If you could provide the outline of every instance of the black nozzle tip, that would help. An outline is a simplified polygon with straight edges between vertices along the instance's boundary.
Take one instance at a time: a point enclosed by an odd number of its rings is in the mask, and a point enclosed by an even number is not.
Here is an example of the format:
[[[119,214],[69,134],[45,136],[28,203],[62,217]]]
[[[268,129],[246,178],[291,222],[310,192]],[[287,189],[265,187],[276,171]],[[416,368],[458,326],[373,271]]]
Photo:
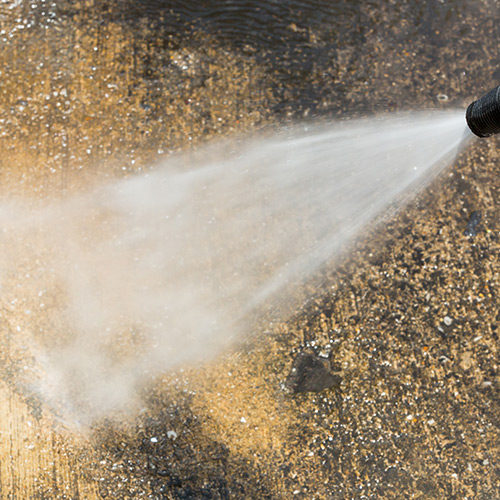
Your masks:
[[[495,134],[500,133],[500,85],[469,105],[466,112],[466,121],[471,131],[478,137],[488,137]]]

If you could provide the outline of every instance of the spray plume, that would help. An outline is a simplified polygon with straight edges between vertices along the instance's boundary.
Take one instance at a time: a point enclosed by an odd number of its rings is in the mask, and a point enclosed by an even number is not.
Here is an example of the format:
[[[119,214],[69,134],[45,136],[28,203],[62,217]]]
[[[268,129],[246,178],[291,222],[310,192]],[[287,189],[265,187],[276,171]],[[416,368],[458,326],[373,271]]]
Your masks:
[[[31,205],[24,201],[5,201],[0,208],[1,239],[0,244],[2,286],[10,305],[2,313],[19,331],[18,342],[23,341],[36,362],[28,377],[31,387],[65,419],[84,424],[130,405],[140,388],[159,373],[185,363],[212,357],[248,330],[248,317],[287,302],[292,286],[308,278],[321,265],[340,256],[363,230],[398,200],[433,177],[451,159],[463,142],[465,123],[462,111],[442,113],[401,115],[383,119],[362,119],[334,126],[304,126],[282,131],[274,136],[207,148],[201,152],[202,159],[187,167],[186,156],[173,157],[147,174],[114,182],[50,205]],[[13,319],[15,310],[23,320]]]

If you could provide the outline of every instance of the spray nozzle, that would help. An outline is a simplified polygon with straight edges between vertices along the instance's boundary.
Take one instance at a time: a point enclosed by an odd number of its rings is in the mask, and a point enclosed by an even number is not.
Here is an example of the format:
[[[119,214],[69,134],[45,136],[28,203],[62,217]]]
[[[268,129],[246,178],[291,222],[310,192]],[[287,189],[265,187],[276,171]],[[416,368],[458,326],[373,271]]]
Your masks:
[[[483,137],[487,137],[495,134],[500,133],[500,85],[469,105],[466,112],[466,120],[470,129],[476,136]]]

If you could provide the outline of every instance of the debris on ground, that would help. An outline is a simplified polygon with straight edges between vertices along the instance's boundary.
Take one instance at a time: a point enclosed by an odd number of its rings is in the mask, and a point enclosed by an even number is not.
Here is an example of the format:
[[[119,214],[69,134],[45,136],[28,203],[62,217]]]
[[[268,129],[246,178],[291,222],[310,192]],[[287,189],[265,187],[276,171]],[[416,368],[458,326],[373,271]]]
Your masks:
[[[291,370],[286,383],[287,387],[295,393],[304,392],[320,392],[326,389],[340,386],[342,379],[340,376],[332,371],[330,360],[307,351],[301,351],[294,359]]]

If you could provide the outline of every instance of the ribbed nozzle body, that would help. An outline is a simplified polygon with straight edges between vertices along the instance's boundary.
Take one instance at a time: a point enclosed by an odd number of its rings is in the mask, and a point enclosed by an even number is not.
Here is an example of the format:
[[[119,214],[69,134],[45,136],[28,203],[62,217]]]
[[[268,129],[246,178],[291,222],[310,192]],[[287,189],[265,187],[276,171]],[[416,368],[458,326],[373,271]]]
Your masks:
[[[495,134],[500,133],[500,85],[469,105],[466,112],[466,121],[471,131],[476,135],[480,137],[488,137]]]

